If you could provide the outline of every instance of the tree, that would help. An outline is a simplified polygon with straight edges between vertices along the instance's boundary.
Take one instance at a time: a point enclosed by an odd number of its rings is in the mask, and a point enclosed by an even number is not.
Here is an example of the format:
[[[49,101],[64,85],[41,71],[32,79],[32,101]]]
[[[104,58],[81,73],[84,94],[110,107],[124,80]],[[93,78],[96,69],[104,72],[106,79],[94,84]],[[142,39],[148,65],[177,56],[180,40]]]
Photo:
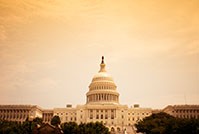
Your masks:
[[[76,122],[66,122],[62,124],[61,123],[61,127],[64,133],[65,134],[77,134],[79,131],[79,127]]]
[[[33,121],[35,124],[42,125],[43,120],[42,119],[42,118],[37,117],[33,119]]]
[[[42,120],[41,118],[36,118],[32,120],[34,121],[32,122],[28,120],[28,119],[22,123],[18,122],[11,121],[1,120],[0,121],[0,134],[30,134],[32,133],[34,128],[36,128],[36,127],[39,123],[41,126]]]
[[[79,127],[80,132],[78,133],[83,134],[98,134],[100,131],[100,134],[109,134],[109,132],[108,128],[101,123],[99,122],[94,122],[96,123],[91,122],[90,123],[84,124],[80,124]]]
[[[100,134],[109,134],[109,132],[108,128],[104,126],[101,122],[94,122],[96,123],[91,122],[86,124],[86,128],[88,129],[88,133],[93,134],[98,134],[100,131]]]
[[[137,129],[137,133],[138,132],[149,134],[199,134],[199,119],[184,119],[176,118],[165,113],[162,112],[157,114],[153,114],[150,116],[145,118],[141,121],[134,125]]]
[[[54,116],[51,120],[51,125],[58,127],[59,124],[60,126],[61,121],[59,116]]]
[[[169,115],[165,113],[159,113],[157,114],[153,114],[150,116],[145,118],[141,121],[140,121],[136,124],[135,125],[137,129],[137,132],[142,132],[148,134],[165,134],[166,130],[165,131],[166,127],[164,126],[168,126],[169,128],[169,123],[170,125],[175,118],[174,117]]]

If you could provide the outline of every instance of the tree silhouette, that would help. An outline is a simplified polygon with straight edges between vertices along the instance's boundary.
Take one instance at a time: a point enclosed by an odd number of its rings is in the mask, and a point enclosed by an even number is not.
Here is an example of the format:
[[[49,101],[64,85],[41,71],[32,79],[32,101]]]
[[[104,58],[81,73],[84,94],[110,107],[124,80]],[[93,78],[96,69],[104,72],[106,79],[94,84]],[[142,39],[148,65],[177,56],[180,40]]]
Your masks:
[[[59,124],[60,126],[61,121],[59,116],[54,116],[51,120],[51,125],[58,127]]]

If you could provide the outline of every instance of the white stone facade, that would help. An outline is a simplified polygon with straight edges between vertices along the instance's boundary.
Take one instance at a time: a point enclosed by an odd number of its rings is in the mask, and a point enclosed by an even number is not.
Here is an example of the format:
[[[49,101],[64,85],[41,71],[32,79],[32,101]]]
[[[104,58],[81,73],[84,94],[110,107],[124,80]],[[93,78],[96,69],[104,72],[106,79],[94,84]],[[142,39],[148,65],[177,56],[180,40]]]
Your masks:
[[[113,80],[113,79],[106,71],[105,67],[104,58],[102,58],[102,61],[100,65],[100,69],[98,73],[94,75],[90,85],[89,86],[89,90],[86,94],[87,100],[85,105],[78,105],[74,108],[70,107],[62,108],[57,108],[53,109],[54,115],[58,115],[61,119],[62,123],[65,122],[76,121],[79,125],[80,123],[97,122],[101,122],[109,128],[110,130],[115,131],[120,131],[125,130],[129,127],[132,127],[138,121],[143,119],[144,117],[149,116],[153,113],[151,108],[140,108],[139,106],[135,107],[128,108],[128,106],[126,105],[121,105],[119,102],[119,94],[117,91],[117,87]]]
[[[180,118],[186,118],[190,119],[192,118],[199,119],[199,105],[175,105],[171,106],[173,105],[169,105],[163,109],[163,112],[167,113],[175,117]]]
[[[42,118],[42,112],[41,108],[35,105],[0,105],[0,119],[6,120],[10,121],[23,122],[27,119],[31,119],[32,117],[32,119],[37,117]]]

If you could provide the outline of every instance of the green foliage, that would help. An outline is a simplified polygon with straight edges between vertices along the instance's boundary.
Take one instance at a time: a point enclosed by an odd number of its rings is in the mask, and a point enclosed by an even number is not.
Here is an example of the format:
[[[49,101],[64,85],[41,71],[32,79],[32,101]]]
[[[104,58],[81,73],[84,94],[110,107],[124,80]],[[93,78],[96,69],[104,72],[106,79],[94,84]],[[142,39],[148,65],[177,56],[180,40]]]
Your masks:
[[[17,123],[16,122],[12,122],[6,121],[1,120],[0,123],[0,133],[3,134],[8,134],[19,133],[20,132],[18,128],[19,127]]]
[[[150,116],[145,118],[141,121],[136,124],[135,125],[137,129],[137,132],[140,132],[148,134],[199,134],[199,119],[184,119],[174,118],[174,117],[162,112],[163,113],[153,114]]]
[[[95,123],[91,122],[86,124],[84,123],[80,123],[82,124],[78,125],[74,122],[65,122],[67,123],[63,123],[61,126],[64,133],[65,134],[78,134],[76,133],[81,134],[100,134],[98,133],[103,134],[109,134],[108,128],[103,125],[104,124],[97,122]]]
[[[0,134],[31,134],[33,130],[37,125],[39,122],[41,125],[42,121],[41,123],[42,119],[40,118],[35,118],[33,121],[33,122],[27,120],[22,123],[10,121],[2,120],[0,120]]]
[[[78,127],[77,123],[73,122],[65,122],[67,123],[63,123],[61,126],[62,130],[63,130],[64,134],[75,134],[79,132],[79,125]]]
[[[56,126],[57,127],[61,122],[60,117],[58,116],[54,116],[51,120],[51,125]]]
[[[78,125],[77,123],[73,122],[67,122],[62,124],[61,123],[61,127],[64,133],[65,134],[109,134],[108,128],[103,125],[103,124],[99,122],[93,123],[94,122],[86,123],[82,123]],[[34,121],[29,121],[28,119],[21,124],[21,123],[14,122],[10,121],[0,120],[0,134],[29,134],[33,133],[37,126],[38,125],[42,125],[42,119],[38,118],[36,118],[32,120]],[[51,121],[56,127],[59,123],[60,125],[60,118],[59,118],[56,116],[55,115]]]
[[[42,118],[37,117],[33,119],[33,121],[35,124],[42,125],[43,120],[42,119]]]

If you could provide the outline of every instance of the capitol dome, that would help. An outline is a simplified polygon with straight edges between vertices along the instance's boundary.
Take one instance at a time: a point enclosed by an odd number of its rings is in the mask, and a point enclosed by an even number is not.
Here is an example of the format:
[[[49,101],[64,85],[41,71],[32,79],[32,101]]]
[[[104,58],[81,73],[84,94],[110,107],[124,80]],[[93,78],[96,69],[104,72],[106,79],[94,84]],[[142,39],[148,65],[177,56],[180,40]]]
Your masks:
[[[98,73],[94,75],[94,76],[90,85],[89,86],[89,90],[86,95],[87,97],[87,104],[119,104],[119,94],[116,89],[117,88],[113,80],[113,79],[110,74],[108,74],[105,68],[104,58],[102,55],[102,61],[100,65],[100,69]]]

